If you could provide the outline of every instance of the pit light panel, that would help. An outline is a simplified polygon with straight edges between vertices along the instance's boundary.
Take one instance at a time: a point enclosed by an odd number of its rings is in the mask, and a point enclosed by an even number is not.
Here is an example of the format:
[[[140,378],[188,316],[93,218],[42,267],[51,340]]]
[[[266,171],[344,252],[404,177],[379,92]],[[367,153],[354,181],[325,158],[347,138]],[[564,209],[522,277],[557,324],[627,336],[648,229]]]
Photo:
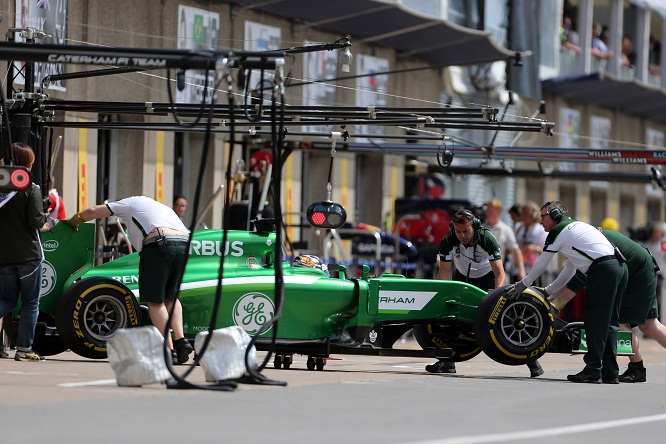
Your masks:
[[[30,172],[27,168],[20,166],[8,166],[0,165],[0,192],[21,191],[27,188],[31,183],[31,176]]]
[[[310,205],[306,212],[307,219],[312,226],[317,228],[334,229],[338,228],[343,225],[346,221],[347,216],[346,211],[342,205],[332,202],[325,201],[323,202],[317,202]]]

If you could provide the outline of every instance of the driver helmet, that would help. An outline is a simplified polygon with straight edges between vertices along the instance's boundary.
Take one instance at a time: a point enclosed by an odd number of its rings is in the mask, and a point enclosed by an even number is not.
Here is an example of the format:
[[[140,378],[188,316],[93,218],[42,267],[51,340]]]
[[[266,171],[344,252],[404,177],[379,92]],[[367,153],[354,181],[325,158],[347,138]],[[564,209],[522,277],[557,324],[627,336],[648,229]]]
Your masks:
[[[323,263],[319,257],[314,255],[299,255],[294,258],[291,265],[294,267],[299,267],[316,268],[321,270],[325,272],[327,276],[331,277],[328,270],[327,264]]]

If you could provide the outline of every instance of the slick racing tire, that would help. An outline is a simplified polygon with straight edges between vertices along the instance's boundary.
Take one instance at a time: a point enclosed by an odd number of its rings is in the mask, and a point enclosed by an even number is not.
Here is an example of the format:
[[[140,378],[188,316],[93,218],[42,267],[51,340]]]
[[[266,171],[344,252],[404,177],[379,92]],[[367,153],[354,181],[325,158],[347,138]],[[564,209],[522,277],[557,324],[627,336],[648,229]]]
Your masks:
[[[483,350],[478,342],[474,340],[460,338],[459,332],[460,328],[449,327],[445,327],[433,324],[423,324],[421,325],[415,325],[413,328],[415,339],[422,349],[451,349],[452,353],[451,358],[447,358],[448,361],[457,362],[461,362],[471,359],[479,354]]]
[[[550,310],[550,305],[546,298],[538,291],[530,287],[521,294],[509,298],[504,287],[500,287],[487,295],[479,304],[475,319],[475,335],[484,352],[493,360],[506,365],[522,365],[539,358],[550,348],[553,343],[555,332],[555,320]]]
[[[94,359],[105,359],[107,355],[107,349],[106,340],[114,334],[118,329],[137,327],[141,324],[141,312],[139,304],[131,291],[117,281],[107,278],[95,277],[82,280],[69,287],[61,297],[56,310],[56,324],[59,335],[65,344],[74,352],[83,357]]]

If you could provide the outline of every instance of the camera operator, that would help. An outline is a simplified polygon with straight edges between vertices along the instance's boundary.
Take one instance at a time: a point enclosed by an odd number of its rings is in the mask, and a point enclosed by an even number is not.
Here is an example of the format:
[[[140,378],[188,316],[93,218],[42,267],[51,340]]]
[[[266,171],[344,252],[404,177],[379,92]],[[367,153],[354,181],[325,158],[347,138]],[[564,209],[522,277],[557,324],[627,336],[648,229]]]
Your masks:
[[[36,324],[38,318],[41,271],[43,256],[39,234],[39,230],[48,229],[46,215],[44,211],[40,187],[34,183],[24,190],[0,194],[0,232],[4,234],[0,254],[0,319],[13,310],[21,297],[20,319],[14,359],[18,361],[41,361],[45,359],[32,349]],[[11,145],[11,149],[4,153],[3,162],[8,165],[13,163],[31,169],[35,159],[32,148],[24,143],[17,142]]]

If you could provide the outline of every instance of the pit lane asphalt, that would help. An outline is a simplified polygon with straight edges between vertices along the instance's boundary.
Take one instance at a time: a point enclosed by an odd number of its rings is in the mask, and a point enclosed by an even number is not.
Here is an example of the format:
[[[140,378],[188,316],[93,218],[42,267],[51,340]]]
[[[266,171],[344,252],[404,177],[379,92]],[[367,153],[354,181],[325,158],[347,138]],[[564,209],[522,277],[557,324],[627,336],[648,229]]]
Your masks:
[[[525,366],[514,367],[499,365],[482,354],[469,361],[457,364],[458,374],[434,375],[424,372],[428,359],[337,355],[320,371],[305,370],[306,356],[295,355],[291,370],[276,370],[270,365],[262,373],[269,379],[288,382],[286,387],[241,384],[234,392],[169,389],[158,383],[137,388],[118,387],[107,360],[86,360],[68,351],[37,364],[0,359],[0,413],[2,420],[0,443],[33,443],[39,441],[74,444],[135,443],[406,443],[433,444],[513,442],[568,443],[662,442],[666,426],[666,351],[652,340],[642,340],[642,353],[648,370],[646,383],[611,385],[574,384],[566,381],[566,375],[583,369],[582,355],[546,354],[540,361],[547,373],[533,380]],[[187,381],[205,384],[201,368],[196,368]],[[629,359],[619,357],[622,372]],[[415,344],[408,342],[401,346],[412,348]]]

